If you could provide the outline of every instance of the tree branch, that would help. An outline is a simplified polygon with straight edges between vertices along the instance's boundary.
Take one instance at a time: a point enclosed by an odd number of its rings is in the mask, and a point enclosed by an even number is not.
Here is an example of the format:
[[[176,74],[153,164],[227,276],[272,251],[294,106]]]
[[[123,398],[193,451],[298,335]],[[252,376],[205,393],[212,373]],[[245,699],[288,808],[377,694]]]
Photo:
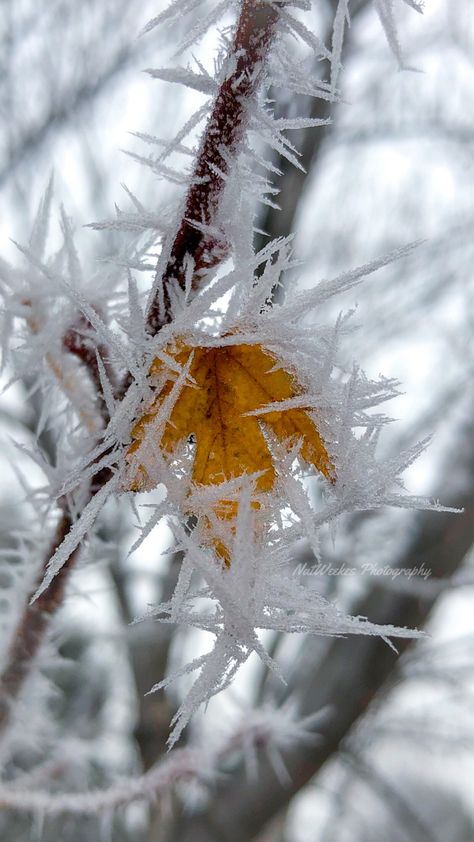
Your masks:
[[[78,553],[78,548],[71,555],[58,576],[54,580],[49,588],[43,592],[35,603],[26,605],[18,625],[7,660],[7,665],[0,679],[0,735],[4,732],[10,721],[13,704],[30,672],[32,664],[38,652],[51,618],[62,602],[66,580],[70,569],[73,565]],[[57,526],[55,535],[46,556],[46,562],[54,553],[67,535],[72,523],[70,512],[67,503],[63,500],[63,510]]]
[[[6,665],[0,677],[0,735],[6,730],[11,720],[12,707],[30,673],[42,643],[47,633],[51,619],[63,602],[66,584],[70,573],[79,554],[79,546],[71,554],[47,589],[43,591],[35,601],[26,603],[18,623],[6,661]],[[80,359],[98,392],[99,399],[101,395],[96,355],[92,351],[87,342],[79,333],[72,329],[65,334],[64,347]],[[73,525],[74,518],[67,499],[63,497],[59,501],[61,512],[54,537],[44,558],[33,593],[44,577],[49,560],[64,541]],[[100,490],[111,477],[110,468],[102,468],[90,480],[86,503]],[[108,423],[109,417],[105,401],[101,402],[101,414],[104,424]]]
[[[222,239],[211,237],[202,230],[202,226],[209,227],[215,218],[229,165],[229,160],[236,157],[246,128],[246,117],[249,101],[256,95],[263,72],[265,59],[273,37],[279,4],[270,5],[262,0],[243,0],[239,20],[226,65],[234,69],[221,84],[201,144],[188,193],[185,202],[183,217],[170,251],[168,261],[161,278],[157,271],[152,298],[148,308],[147,323],[149,332],[154,335],[171,319],[169,285],[177,284],[184,290],[187,260],[191,260],[193,267],[192,287],[197,287],[200,272],[217,264],[223,259],[229,246],[222,234]]]

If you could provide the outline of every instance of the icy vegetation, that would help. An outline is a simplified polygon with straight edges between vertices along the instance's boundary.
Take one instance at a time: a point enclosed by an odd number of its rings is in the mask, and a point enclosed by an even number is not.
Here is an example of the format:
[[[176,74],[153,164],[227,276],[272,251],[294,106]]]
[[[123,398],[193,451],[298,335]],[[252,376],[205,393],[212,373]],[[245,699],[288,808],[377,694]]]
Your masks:
[[[177,52],[187,49],[231,12],[239,23],[220,32],[221,49],[212,67],[192,66],[148,70],[153,77],[190,88],[209,97],[170,143],[149,135],[139,135],[148,149],[138,159],[158,177],[180,186],[176,204],[148,209],[128,192],[129,208],[91,227],[123,232],[122,249],[112,262],[89,271],[81,265],[70,218],[61,210],[62,244],[53,255],[46,250],[54,192],[50,182],[28,243],[19,245],[23,261],[15,269],[2,262],[4,358],[44,396],[40,430],[54,428],[61,458],[52,466],[38,449],[29,455],[45,474],[44,486],[31,490],[40,535],[59,508],[63,524],[51,546],[42,538],[31,541],[35,551],[43,547],[44,562],[28,548],[27,585],[21,584],[33,601],[23,609],[26,623],[37,605],[48,614],[56,610],[59,585],[110,496],[128,495],[140,529],[134,548],[165,518],[184,557],[176,588],[170,600],[150,607],[147,617],[212,633],[213,647],[180,671],[197,675],[173,722],[169,745],[174,745],[197,708],[231,683],[238,669],[254,652],[272,670],[279,671],[260,639],[262,629],[326,635],[367,634],[390,638],[417,636],[414,630],[372,624],[369,618],[347,616],[293,574],[295,545],[305,538],[318,559],[318,531],[345,513],[387,506],[426,507],[431,503],[406,494],[401,475],[425,446],[423,442],[387,461],[377,459],[377,440],[388,419],[380,407],[398,391],[392,379],[368,380],[355,363],[349,368],[339,356],[339,338],[352,329],[351,313],[341,314],[336,323],[307,327],[306,314],[410,249],[412,245],[335,278],[316,280],[312,291],[292,292],[286,279],[296,271],[289,239],[276,240],[255,254],[253,244],[256,203],[281,203],[269,148],[284,154],[295,167],[302,166],[287,133],[320,120],[274,117],[268,91],[271,86],[333,102],[338,100],[344,30],[349,22],[350,0],[338,2],[331,45],[324,45],[303,21],[310,0],[254,1],[223,0],[189,32]],[[375,0],[383,26],[400,66],[404,61],[395,28],[392,0]],[[146,27],[168,26],[200,5],[198,0],[176,0]],[[299,57],[303,47],[328,66],[327,78],[310,78]],[[163,500],[149,508],[144,492],[160,488]],[[300,725],[288,718],[286,737],[300,739]],[[203,123],[199,148],[189,146],[189,135]],[[140,291],[153,271],[154,278],[146,304]],[[277,304],[272,293],[283,284],[287,296]],[[175,675],[151,688],[156,693]],[[420,12],[419,3],[405,1]]]

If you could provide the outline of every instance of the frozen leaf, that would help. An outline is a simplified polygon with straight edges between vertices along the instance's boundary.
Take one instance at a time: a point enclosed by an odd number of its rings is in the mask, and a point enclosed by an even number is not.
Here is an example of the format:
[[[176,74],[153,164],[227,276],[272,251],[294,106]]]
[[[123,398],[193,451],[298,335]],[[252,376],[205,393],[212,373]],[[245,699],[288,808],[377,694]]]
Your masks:
[[[272,355],[260,345],[240,344],[192,348],[179,339],[174,346],[166,349],[165,354],[153,362],[150,372],[151,381],[159,384],[156,397],[132,430],[133,442],[128,451],[129,457],[134,455],[148,436],[148,430],[164,400],[170,394],[177,367],[181,369],[192,356],[188,379],[175,403],[159,442],[161,449],[172,456],[179,443],[195,435],[196,447],[192,476],[195,485],[216,485],[247,474],[256,474],[255,491],[265,493],[274,489],[277,473],[267,441],[262,429],[262,422],[270,428],[277,438],[286,442],[301,438],[301,457],[330,480],[335,481],[335,470],[318,430],[306,407],[299,405],[298,397],[303,397],[302,389],[292,374],[278,364]],[[140,463],[130,483],[131,489],[137,491],[154,487],[145,468]],[[231,520],[236,518],[237,503],[222,499],[214,511],[218,517]],[[228,562],[227,550],[219,544],[218,550]]]

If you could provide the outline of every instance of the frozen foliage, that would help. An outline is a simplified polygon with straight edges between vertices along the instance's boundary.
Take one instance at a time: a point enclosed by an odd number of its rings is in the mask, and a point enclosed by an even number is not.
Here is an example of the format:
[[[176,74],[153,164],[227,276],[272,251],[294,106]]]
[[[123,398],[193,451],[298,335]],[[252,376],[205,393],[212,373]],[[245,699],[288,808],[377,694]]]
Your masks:
[[[89,274],[81,267],[69,218],[61,212],[62,245],[51,257],[46,250],[53,188],[49,185],[28,244],[20,247],[24,261],[20,269],[1,264],[5,301],[5,335],[13,335],[13,323],[22,323],[23,333],[10,350],[19,379],[27,376],[44,395],[43,428],[54,419],[61,457],[53,467],[38,450],[30,454],[47,476],[40,496],[45,511],[66,501],[72,525],[48,557],[34,598],[40,601],[93,526],[109,496],[128,492],[135,511],[136,476],[146,472],[147,488],[160,487],[163,499],[140,530],[135,547],[165,517],[183,554],[182,568],[172,599],[150,609],[148,616],[208,632],[214,637],[213,647],[180,670],[199,674],[175,717],[169,745],[173,745],[199,706],[231,683],[238,669],[254,651],[271,670],[279,670],[258,637],[261,630],[330,635],[375,634],[388,638],[415,636],[416,631],[372,624],[368,618],[346,616],[291,574],[296,543],[305,537],[318,557],[318,532],[346,512],[389,506],[413,507],[430,505],[405,493],[401,475],[423,448],[423,443],[385,462],[376,458],[377,439],[388,417],[378,408],[397,393],[397,383],[383,378],[375,382],[339,358],[339,339],[351,329],[350,314],[342,314],[335,324],[308,325],[304,317],[325,300],[359,283],[366,275],[407,252],[404,248],[371,264],[315,284],[312,290],[293,294],[280,304],[272,303],[272,293],[294,269],[289,238],[277,240],[255,253],[252,245],[256,202],[275,203],[278,192],[272,181],[275,167],[262,151],[262,141],[300,168],[299,154],[286,135],[289,130],[319,124],[319,120],[275,118],[266,94],[270,85],[284,85],[291,92],[337,101],[344,31],[351,5],[345,0],[338,3],[331,46],[326,46],[306,27],[299,12],[311,8],[309,1],[261,2],[262,32],[246,32],[253,4],[230,1],[215,4],[179,49],[186,49],[228,12],[243,12],[241,28],[221,31],[221,48],[212,71],[195,61],[193,68],[148,70],[152,76],[210,96],[210,103],[200,107],[170,143],[148,135],[138,135],[153,151],[136,159],[182,189],[174,203],[149,211],[127,190],[131,208],[93,226],[123,231],[123,246],[112,265]],[[254,412],[275,472],[275,481],[262,492],[259,472],[224,475],[220,482],[196,482],[192,475],[196,452],[192,417],[186,435],[169,454],[160,444],[184,393],[198,388],[190,373],[195,351],[233,347],[261,346],[298,387],[290,398],[262,403]],[[301,455],[304,443],[300,437],[276,436],[265,416],[279,415],[302,408],[325,443],[334,471],[333,481],[310,468]],[[307,64],[292,56],[294,39],[328,68],[326,79],[308,76]],[[391,2],[375,1],[392,48],[401,61]],[[147,30],[187,14],[198,5],[194,0],[179,0],[150,23]],[[138,275],[153,270],[158,252],[158,262],[146,307],[139,292]],[[207,116],[208,122],[195,157],[188,137]],[[136,423],[148,412],[148,422],[136,447],[130,448]],[[229,565],[225,566],[217,544],[229,548]],[[216,514],[223,502],[235,514],[223,517]],[[176,352],[182,346],[190,350],[183,363]],[[247,50],[237,41],[247,36]]]

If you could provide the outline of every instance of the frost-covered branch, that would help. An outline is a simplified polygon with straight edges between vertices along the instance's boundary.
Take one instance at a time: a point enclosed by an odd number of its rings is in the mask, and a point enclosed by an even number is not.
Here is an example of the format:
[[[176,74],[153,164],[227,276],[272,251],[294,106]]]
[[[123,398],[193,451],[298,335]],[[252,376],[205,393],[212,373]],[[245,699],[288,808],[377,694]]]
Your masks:
[[[285,2],[268,3],[264,0],[243,0],[238,23],[233,41],[221,71],[220,86],[201,143],[178,231],[169,251],[165,246],[165,263],[160,257],[159,272],[148,310],[147,321],[149,332],[153,334],[171,319],[169,285],[178,284],[184,291],[186,286],[186,267],[191,266],[191,286],[196,289],[201,274],[219,263],[228,254],[229,246],[223,231],[209,234],[225,183],[230,164],[237,157],[247,125],[249,104],[257,92],[278,17],[278,10]],[[151,71],[158,78],[164,74]]]
[[[10,320],[19,312],[25,323],[25,345],[31,344],[33,358],[38,348],[42,349],[48,377],[52,379],[77,415],[85,435],[97,441],[110,420],[109,412],[111,395],[107,401],[107,385],[112,394],[115,387],[114,373],[108,362],[108,352],[104,344],[94,342],[90,323],[81,312],[72,327],[72,313],[66,309],[58,323],[53,307],[48,311],[48,297],[54,295],[36,270],[45,261],[54,184],[51,178],[47,191],[40,205],[30,238],[28,251],[29,269],[24,273],[18,273],[6,264],[2,266],[5,299],[8,303]],[[31,583],[32,592],[25,594],[25,603],[20,613],[0,679],[0,732],[8,727],[16,701],[35,664],[37,656],[47,635],[51,621],[63,602],[66,585],[79,553],[78,541],[67,554],[60,572],[51,587],[43,590],[35,601],[29,600],[47,576],[50,560],[66,542],[77,518],[77,504],[67,493],[56,496],[59,514],[55,533],[41,563],[36,565],[36,579]],[[69,220],[63,210],[61,216],[65,256],[71,275],[78,284],[81,280],[81,268],[74,244]],[[82,490],[80,506],[86,507],[112,476],[108,466],[99,466],[91,474]],[[42,355],[32,364],[28,359],[24,370],[19,369],[18,376],[31,377],[31,370],[41,366]],[[80,371],[71,368],[70,357],[79,359]],[[54,410],[54,405],[42,407],[42,414]],[[56,454],[50,453],[50,460],[56,459]]]
[[[7,655],[6,665],[0,677],[0,736],[9,725],[16,700],[32,668],[33,663],[46,634],[51,619],[62,603],[65,585],[70,569],[74,563],[78,550],[76,549],[70,556],[63,570],[62,575],[57,577],[54,583],[35,603],[26,605],[16,628],[10,649]],[[65,538],[72,524],[71,516],[66,501],[62,500],[63,511],[58,522],[54,538],[45,558],[44,567],[40,574],[42,579],[47,562]]]
[[[259,711],[247,711],[245,718],[225,736],[213,740],[211,745],[178,749],[143,774],[117,781],[108,788],[81,793],[52,793],[32,788],[24,789],[21,780],[16,784],[0,785],[0,807],[27,813],[36,813],[46,816],[65,814],[91,814],[106,813],[139,801],[164,801],[180,786],[199,785],[204,790],[213,788],[221,774],[222,768],[228,761],[243,760],[250,778],[256,779],[261,757],[266,757],[280,780],[285,779],[285,769],[281,762],[281,752],[290,745],[318,743],[319,738],[317,730],[320,720],[324,721],[327,712],[322,711],[302,719],[296,718],[294,709],[287,705],[279,709],[267,707]]]

